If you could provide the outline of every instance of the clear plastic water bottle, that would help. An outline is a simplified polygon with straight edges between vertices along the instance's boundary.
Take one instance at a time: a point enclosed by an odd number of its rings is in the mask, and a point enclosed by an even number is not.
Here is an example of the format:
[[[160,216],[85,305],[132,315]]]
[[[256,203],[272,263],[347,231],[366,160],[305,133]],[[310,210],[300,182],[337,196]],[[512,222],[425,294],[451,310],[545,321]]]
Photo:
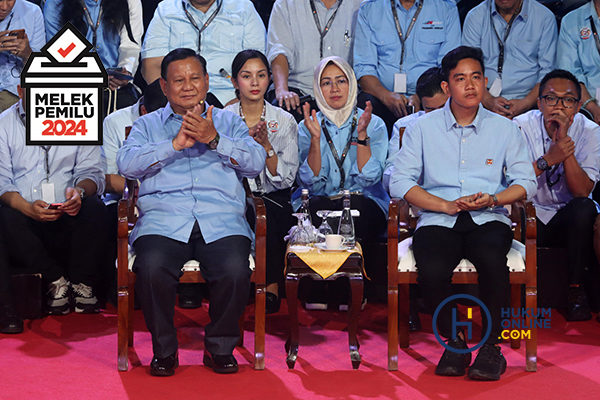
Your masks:
[[[350,202],[350,190],[344,190],[343,203],[343,208],[339,224],[338,230],[338,234],[342,235],[345,239],[344,245],[352,249],[355,245],[355,234],[353,220],[351,213]]]
[[[308,217],[307,217],[306,221],[311,223],[310,224],[312,225],[312,220],[309,208],[309,193],[308,189],[302,189],[301,196],[301,205],[297,212],[307,214]]]

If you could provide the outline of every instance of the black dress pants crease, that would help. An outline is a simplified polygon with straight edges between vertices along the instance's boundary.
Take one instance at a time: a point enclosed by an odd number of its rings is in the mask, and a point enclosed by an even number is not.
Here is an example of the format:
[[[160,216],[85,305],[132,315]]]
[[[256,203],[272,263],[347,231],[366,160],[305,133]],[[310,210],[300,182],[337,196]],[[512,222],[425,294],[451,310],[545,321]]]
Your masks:
[[[507,266],[507,254],[511,247],[513,236],[513,232],[507,224],[497,221],[490,222],[480,225],[475,224],[468,212],[461,212],[452,228],[437,226],[424,226],[417,229],[413,237],[413,251],[418,271],[418,282],[429,312],[433,315],[439,304],[454,293],[451,286],[453,271],[460,261],[465,258],[472,262],[477,270],[480,293],[480,299],[490,311],[492,328],[487,344],[501,343],[501,309],[510,307],[510,289],[509,270]],[[452,308],[456,308],[456,301],[451,301],[438,313],[437,326],[440,334],[447,338],[453,338],[461,329],[457,326],[456,332],[452,333]],[[482,336],[487,331],[487,319],[482,311]]]
[[[19,211],[8,207],[0,207],[0,224],[3,230],[8,253],[15,270],[22,269],[24,273],[41,273],[45,282],[52,282],[65,275],[73,284],[82,283],[93,287],[98,279],[98,273],[106,255],[108,231],[106,209],[101,200],[96,197],[88,197],[83,199],[81,208],[77,215],[71,216],[64,214],[56,221],[48,222],[40,222],[26,216]]]
[[[231,355],[240,337],[238,321],[243,313],[249,295],[251,271],[249,267],[250,240],[244,236],[228,236],[210,243],[205,242],[197,222],[187,243],[181,242],[159,235],[147,235],[137,238],[133,245],[136,255],[133,270],[137,275],[136,282],[136,293],[143,311],[146,324],[152,336],[154,356],[162,359],[173,354],[178,348],[177,333],[174,323],[174,314],[177,287],[184,263],[191,259],[199,261],[202,275],[209,285],[211,296],[209,307],[209,314],[211,321],[205,328],[205,349],[214,355]]]

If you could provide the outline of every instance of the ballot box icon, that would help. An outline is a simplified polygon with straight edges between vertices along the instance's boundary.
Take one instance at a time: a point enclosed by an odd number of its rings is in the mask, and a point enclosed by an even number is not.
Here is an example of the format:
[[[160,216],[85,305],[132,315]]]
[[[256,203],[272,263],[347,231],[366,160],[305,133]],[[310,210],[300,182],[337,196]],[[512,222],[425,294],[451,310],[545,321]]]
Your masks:
[[[71,23],[67,23],[40,51],[30,56],[21,74],[21,87],[25,90],[24,107],[26,111],[24,121],[26,128],[26,145],[102,145],[102,124],[103,118],[102,95],[103,88],[108,87],[108,75],[97,53],[90,51],[93,47],[86,39]]]

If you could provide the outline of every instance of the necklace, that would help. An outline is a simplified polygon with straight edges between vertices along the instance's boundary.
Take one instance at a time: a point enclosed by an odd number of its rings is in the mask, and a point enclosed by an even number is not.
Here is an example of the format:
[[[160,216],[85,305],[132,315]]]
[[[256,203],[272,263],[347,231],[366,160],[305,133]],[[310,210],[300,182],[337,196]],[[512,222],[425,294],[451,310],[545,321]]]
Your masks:
[[[240,100],[239,105],[239,114],[243,121],[246,123],[246,118],[243,112],[242,106],[242,102]],[[265,121],[266,107],[264,101],[263,102],[263,107],[260,119],[260,121]]]

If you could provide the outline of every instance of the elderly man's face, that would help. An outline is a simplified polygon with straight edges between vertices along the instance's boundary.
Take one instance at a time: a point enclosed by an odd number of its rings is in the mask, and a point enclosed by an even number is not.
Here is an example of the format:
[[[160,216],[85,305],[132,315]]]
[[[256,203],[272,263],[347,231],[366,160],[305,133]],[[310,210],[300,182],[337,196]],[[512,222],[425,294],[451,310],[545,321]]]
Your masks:
[[[167,66],[167,80],[160,79],[161,87],[171,106],[177,114],[184,114],[205,99],[209,85],[209,76],[205,73],[199,60],[193,56],[185,59],[172,62]]]
[[[12,10],[16,2],[16,0],[0,0],[0,21],[4,20],[10,13]]]

